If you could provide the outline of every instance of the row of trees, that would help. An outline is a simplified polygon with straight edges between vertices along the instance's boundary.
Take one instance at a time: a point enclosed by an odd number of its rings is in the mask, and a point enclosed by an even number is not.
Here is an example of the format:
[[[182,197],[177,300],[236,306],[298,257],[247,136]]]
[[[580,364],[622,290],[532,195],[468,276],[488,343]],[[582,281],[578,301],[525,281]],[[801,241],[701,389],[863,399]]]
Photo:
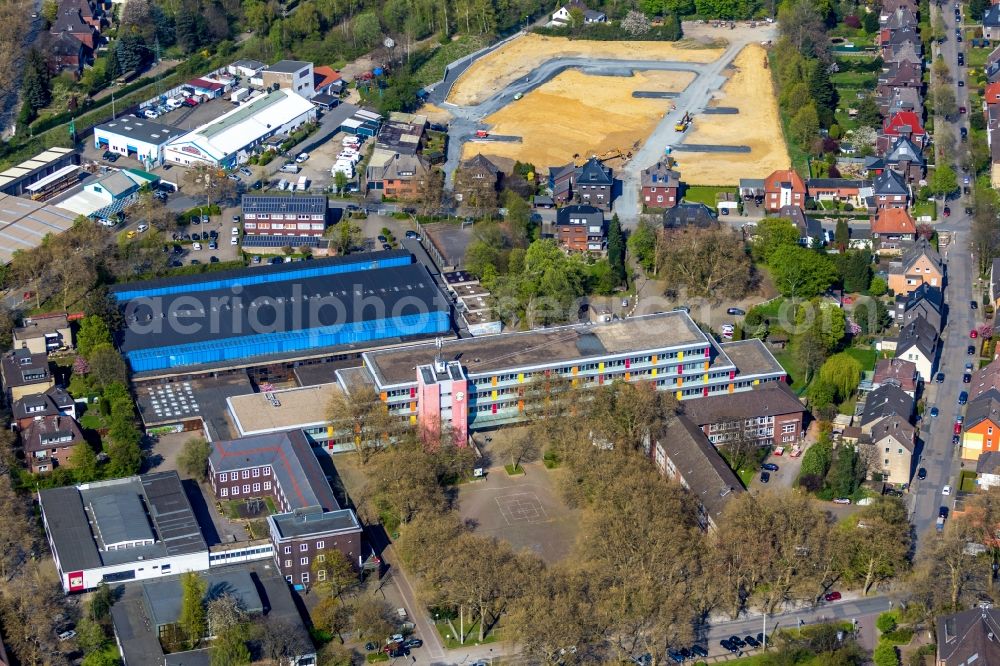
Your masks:
[[[725,611],[734,617],[749,606],[773,612],[789,601],[813,601],[836,583],[856,585],[868,592],[909,569],[909,527],[904,506],[893,498],[881,499],[841,525],[805,496],[791,491],[734,495],[713,532],[706,533],[696,495],[659,475],[644,447],[661,434],[680,408],[672,397],[651,385],[618,383],[576,395],[572,386],[555,381],[547,383],[548,399],[540,399],[531,423],[492,454],[511,456],[512,466],[545,450],[547,459],[561,464],[556,481],[566,503],[577,511],[577,539],[568,556],[556,563],[546,562],[533,553],[517,552],[506,543],[480,535],[457,518],[447,486],[468,472],[473,460],[448,441],[429,447],[412,434],[398,433],[396,446],[369,451],[361,458],[368,486],[355,500],[366,520],[381,519],[390,531],[398,529],[395,550],[419,579],[421,599],[456,628],[466,626],[480,640],[497,627],[532,660],[547,664],[626,659],[647,652],[662,660],[666,646],[693,643],[695,626],[711,611]]]

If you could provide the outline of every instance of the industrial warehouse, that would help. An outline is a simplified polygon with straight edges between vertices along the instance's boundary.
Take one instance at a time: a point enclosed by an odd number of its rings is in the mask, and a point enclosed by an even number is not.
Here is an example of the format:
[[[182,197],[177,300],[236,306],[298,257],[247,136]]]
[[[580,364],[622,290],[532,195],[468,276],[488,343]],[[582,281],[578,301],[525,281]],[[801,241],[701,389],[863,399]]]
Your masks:
[[[288,89],[280,89],[237,108],[208,123],[169,142],[164,149],[164,158],[166,162],[180,165],[207,164],[228,168],[234,167],[252,149],[273,136],[289,134],[301,126],[316,119],[316,108],[307,99]]]
[[[363,350],[451,332],[450,306],[424,266],[415,263],[407,251],[394,251],[332,258],[123,285],[113,292],[125,312],[125,329],[120,335],[119,346],[137,378],[235,368]]]

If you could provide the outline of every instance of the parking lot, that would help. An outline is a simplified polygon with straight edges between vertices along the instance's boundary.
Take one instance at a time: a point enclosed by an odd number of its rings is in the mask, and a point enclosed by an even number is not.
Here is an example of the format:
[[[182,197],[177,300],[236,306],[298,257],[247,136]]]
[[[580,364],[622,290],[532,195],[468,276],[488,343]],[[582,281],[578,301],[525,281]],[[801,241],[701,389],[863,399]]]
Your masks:
[[[207,223],[201,222],[184,226],[175,234],[177,242],[173,244],[174,265],[183,264],[224,262],[233,261],[241,258],[240,245],[231,243],[233,238],[241,238],[241,235],[234,235],[232,231],[234,228],[242,233],[242,224],[233,219],[239,216],[240,211],[238,207],[224,208],[221,215],[209,215]],[[210,247],[214,243],[216,247]]]

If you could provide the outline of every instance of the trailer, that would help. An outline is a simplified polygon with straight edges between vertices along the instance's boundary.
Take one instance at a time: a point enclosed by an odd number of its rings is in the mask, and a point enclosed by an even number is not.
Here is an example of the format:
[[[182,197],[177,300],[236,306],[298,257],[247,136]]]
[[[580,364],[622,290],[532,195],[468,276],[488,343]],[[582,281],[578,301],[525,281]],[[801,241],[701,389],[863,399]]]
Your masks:
[[[296,189],[298,191],[306,191],[308,183],[306,176],[300,176],[297,182]]]
[[[245,99],[249,97],[251,93],[251,89],[243,87],[237,90],[232,93],[230,97],[231,103],[238,104]]]

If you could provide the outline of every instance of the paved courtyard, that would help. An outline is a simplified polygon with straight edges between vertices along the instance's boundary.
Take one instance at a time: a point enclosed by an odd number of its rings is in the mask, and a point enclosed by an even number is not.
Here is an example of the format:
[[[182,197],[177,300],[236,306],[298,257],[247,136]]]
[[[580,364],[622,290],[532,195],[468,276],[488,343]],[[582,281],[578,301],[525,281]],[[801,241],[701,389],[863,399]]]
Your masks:
[[[484,536],[493,536],[511,543],[515,548],[532,550],[550,563],[560,560],[568,555],[575,539],[575,527],[579,520],[579,512],[568,508],[559,497],[556,482],[563,470],[548,470],[541,463],[524,464],[525,475],[508,476],[501,466],[491,469],[486,478],[463,485],[458,489],[459,512],[463,520],[473,524],[475,533]]]

